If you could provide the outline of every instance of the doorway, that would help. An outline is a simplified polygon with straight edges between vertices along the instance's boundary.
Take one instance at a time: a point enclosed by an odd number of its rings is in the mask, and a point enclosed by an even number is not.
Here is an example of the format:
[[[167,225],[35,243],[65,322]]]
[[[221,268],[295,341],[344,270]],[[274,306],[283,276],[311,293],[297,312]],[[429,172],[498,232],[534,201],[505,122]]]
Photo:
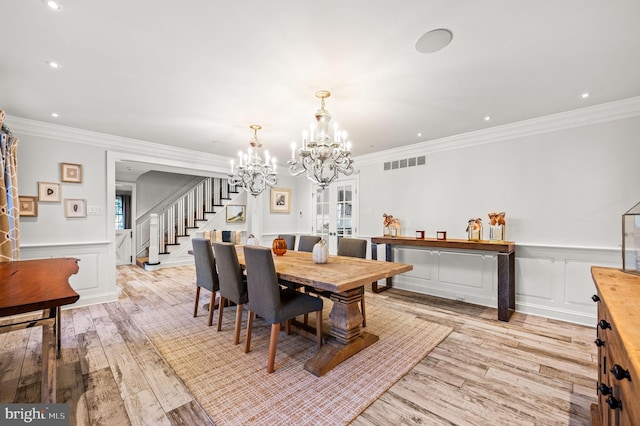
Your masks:
[[[357,208],[358,204],[357,195],[357,177],[337,180],[324,190],[317,188],[314,189],[314,203],[313,210],[315,214],[313,226],[313,232],[325,240],[329,246],[329,250],[331,254],[337,253],[338,242],[345,237],[352,237],[357,235]]]

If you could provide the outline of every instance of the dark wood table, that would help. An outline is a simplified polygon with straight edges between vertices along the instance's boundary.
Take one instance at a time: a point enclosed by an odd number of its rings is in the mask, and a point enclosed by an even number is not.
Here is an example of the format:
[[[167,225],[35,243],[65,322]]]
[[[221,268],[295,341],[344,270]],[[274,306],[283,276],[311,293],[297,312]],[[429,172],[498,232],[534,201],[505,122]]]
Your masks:
[[[42,326],[42,380],[41,393],[42,403],[55,403],[56,397],[56,358],[60,356],[60,306],[74,303],[79,299],[79,295],[70,287],[68,280],[70,276],[77,273],[79,269],[76,258],[51,258],[46,259],[5,262],[0,262],[0,318],[43,310],[40,315],[27,317],[5,318],[0,323],[0,332],[5,332],[37,326]]]
[[[511,315],[515,310],[515,243],[508,241],[490,241],[486,240],[474,241],[455,239],[438,240],[431,238],[420,239],[411,237],[372,237],[372,259],[377,259],[377,244],[386,244],[386,261],[393,261],[393,246],[402,246],[427,247],[454,250],[488,251],[497,253],[498,261],[497,271],[498,279],[498,320],[509,321]],[[378,287],[376,282],[372,287],[373,292],[380,292],[392,287],[392,279],[388,278],[384,287]]]
[[[354,354],[378,341],[378,336],[362,330],[362,315],[359,307],[364,285],[412,270],[412,265],[393,262],[388,262],[341,256],[330,256],[326,264],[317,264],[312,261],[312,253],[292,251],[288,251],[282,256],[274,256],[274,265],[279,279],[330,292],[333,303],[329,318],[330,332],[331,337],[313,357],[305,363],[305,369],[317,376],[321,376]],[[240,265],[246,265],[242,246],[236,246]]]

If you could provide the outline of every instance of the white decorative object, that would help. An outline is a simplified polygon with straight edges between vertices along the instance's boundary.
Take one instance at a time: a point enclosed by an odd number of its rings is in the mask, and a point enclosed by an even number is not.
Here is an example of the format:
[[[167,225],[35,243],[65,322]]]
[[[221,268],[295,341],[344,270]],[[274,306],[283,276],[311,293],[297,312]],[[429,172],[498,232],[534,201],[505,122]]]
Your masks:
[[[260,244],[259,240],[252,234],[251,233],[247,239],[247,245],[259,246]]]
[[[312,257],[314,262],[318,264],[322,264],[327,263],[329,255],[329,249],[324,239],[314,245],[312,253]]]

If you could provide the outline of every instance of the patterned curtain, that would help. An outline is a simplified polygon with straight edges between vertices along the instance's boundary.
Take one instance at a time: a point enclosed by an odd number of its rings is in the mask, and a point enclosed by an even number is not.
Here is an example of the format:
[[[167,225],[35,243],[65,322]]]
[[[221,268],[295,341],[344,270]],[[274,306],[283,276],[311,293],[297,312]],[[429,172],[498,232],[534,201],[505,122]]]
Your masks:
[[[18,198],[17,175],[17,152],[18,140],[12,136],[10,131],[3,124],[5,113],[0,109],[0,261],[19,260],[19,213]]]

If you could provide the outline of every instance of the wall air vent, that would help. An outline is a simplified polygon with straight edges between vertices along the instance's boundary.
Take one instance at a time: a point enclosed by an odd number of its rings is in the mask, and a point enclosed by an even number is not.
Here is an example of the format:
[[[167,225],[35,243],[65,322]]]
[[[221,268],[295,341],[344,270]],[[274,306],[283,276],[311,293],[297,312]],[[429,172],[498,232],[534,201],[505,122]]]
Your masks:
[[[385,171],[403,168],[426,165],[426,156],[422,156],[414,157],[386,162],[383,165],[384,172]]]

